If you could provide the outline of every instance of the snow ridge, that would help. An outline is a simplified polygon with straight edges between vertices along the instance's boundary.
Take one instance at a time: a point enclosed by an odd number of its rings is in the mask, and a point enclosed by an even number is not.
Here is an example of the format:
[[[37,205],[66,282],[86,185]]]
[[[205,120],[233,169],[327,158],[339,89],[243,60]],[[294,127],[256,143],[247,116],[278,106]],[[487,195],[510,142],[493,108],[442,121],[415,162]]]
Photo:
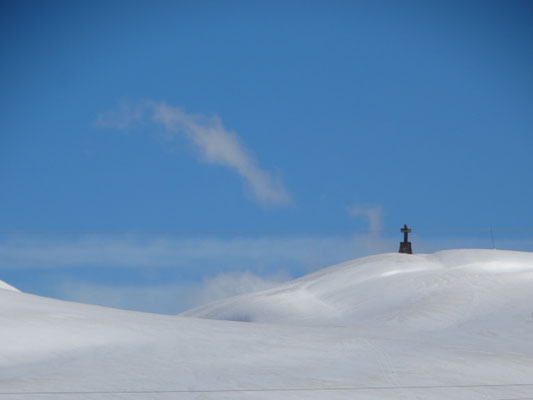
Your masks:
[[[433,330],[464,326],[474,321],[478,324],[489,324],[496,314],[500,323],[511,315],[521,316],[524,321],[530,319],[533,308],[532,298],[533,288],[533,253],[490,250],[450,250],[431,254],[409,255],[395,253],[372,256],[346,262],[260,292],[246,294],[211,303],[183,313],[184,316],[237,321],[307,325],[370,325],[391,328]]]
[[[19,290],[12,286],[8,284],[3,281],[0,280],[0,289],[5,290],[13,291],[17,292],[21,292]]]

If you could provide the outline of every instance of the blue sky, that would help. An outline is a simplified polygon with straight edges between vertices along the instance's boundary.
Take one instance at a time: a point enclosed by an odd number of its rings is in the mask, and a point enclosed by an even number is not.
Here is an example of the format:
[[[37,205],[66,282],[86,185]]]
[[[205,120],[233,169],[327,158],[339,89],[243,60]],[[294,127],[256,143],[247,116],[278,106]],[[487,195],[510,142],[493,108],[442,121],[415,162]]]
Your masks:
[[[56,297],[158,312],[175,312],[210,298],[208,292],[226,294],[265,286],[345,259],[383,251],[396,251],[400,235],[391,233],[361,234],[301,231],[337,231],[359,229],[398,230],[405,222],[413,227],[415,252],[461,247],[492,247],[487,233],[430,233],[435,230],[484,230],[493,225],[497,248],[533,251],[533,232],[503,232],[503,229],[533,229],[533,132],[533,4],[528,1],[290,1],[278,2],[158,1],[57,2],[19,1],[1,4],[0,67],[1,101],[0,170],[1,197],[0,278],[25,291]],[[11,234],[6,231],[173,231],[270,232],[251,234],[112,235],[92,234]]]

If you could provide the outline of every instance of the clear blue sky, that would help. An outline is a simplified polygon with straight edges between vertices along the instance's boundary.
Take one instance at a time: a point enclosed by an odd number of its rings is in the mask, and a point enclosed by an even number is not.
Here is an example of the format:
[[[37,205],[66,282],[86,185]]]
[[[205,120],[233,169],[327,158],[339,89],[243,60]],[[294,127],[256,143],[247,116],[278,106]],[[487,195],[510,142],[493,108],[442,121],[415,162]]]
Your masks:
[[[1,230],[242,231],[331,230],[367,228],[370,216],[376,228],[399,229],[405,222],[420,230],[442,229],[533,228],[533,3],[529,1],[167,1],[20,1],[1,4],[0,116],[2,122],[0,140]],[[127,237],[84,235],[0,235],[0,278],[24,290],[59,297],[95,302],[171,313],[186,306],[183,299],[170,299],[181,305],[167,308],[168,297],[146,307],[115,297],[111,289],[145,290],[145,298],[170,283],[189,289],[199,281],[224,274],[251,271],[258,279],[297,275],[345,258],[388,249],[386,245],[364,247],[350,238],[324,234],[319,237],[295,234],[207,237],[200,235]],[[476,238],[446,238],[447,242],[427,241],[427,250],[451,247],[490,246]],[[507,236],[501,247],[533,251],[531,236]],[[390,238],[391,251],[396,251],[399,234]],[[198,256],[214,247],[211,259]]]

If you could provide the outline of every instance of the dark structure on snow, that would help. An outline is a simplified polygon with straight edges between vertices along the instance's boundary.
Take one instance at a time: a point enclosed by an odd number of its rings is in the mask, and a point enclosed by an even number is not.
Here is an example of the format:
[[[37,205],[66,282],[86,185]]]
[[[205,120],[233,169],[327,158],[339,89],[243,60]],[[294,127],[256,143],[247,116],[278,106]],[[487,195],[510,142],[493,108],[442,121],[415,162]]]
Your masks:
[[[412,249],[411,242],[408,241],[408,233],[412,232],[411,231],[404,223],[404,228],[400,229],[402,230],[400,231],[404,233],[404,238],[403,242],[400,243],[400,246],[399,253],[412,254]]]

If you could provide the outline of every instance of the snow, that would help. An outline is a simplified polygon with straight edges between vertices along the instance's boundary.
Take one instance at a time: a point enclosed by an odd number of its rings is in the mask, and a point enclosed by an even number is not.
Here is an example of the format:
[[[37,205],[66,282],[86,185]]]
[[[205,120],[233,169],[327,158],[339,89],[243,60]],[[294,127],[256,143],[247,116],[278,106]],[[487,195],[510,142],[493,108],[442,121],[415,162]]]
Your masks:
[[[478,250],[454,250],[428,255],[387,254],[368,257],[340,264],[265,291],[234,297],[185,312],[184,316],[268,323],[286,323],[304,325],[326,325],[385,328],[394,330],[429,331],[460,328],[463,332],[468,326],[475,330],[482,323],[490,325],[496,315],[503,318],[522,313],[522,321],[531,322],[531,291],[533,283],[533,255],[528,253]],[[491,330],[500,330],[502,326],[494,325]]]
[[[426,255],[383,254],[345,262],[266,290],[221,300],[175,316],[140,313],[60,301],[18,292],[8,285],[0,283],[0,304],[0,399],[66,398],[95,399],[301,399],[505,399],[533,397],[533,253],[490,250],[452,250]],[[299,391],[309,389],[338,388],[334,390]],[[290,389],[278,391],[256,391],[264,389]]]
[[[12,286],[2,281],[0,281],[0,289],[14,291],[19,292],[19,290]]]

